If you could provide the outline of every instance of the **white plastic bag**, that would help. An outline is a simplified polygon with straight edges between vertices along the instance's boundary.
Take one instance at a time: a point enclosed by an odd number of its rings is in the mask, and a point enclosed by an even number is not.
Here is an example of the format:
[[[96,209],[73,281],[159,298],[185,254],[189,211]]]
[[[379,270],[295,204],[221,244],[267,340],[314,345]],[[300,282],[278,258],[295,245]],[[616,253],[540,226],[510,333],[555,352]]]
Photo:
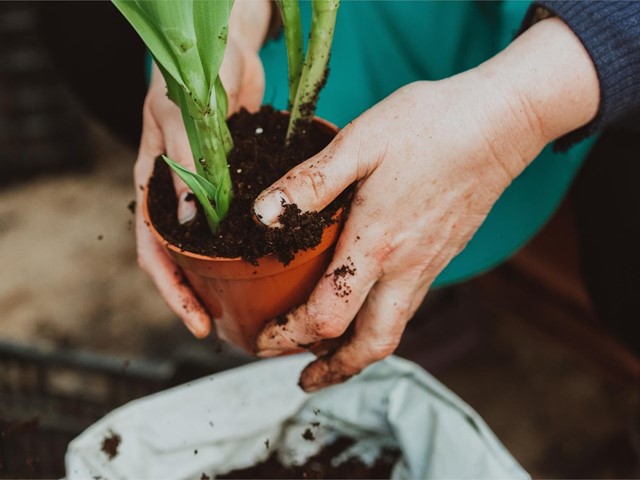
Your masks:
[[[68,480],[103,477],[109,479],[200,479],[203,473],[211,477],[264,460],[275,448],[283,452],[282,462],[303,461],[340,434],[359,440],[353,447],[365,462],[375,458],[383,446],[394,446],[402,451],[402,459],[394,466],[393,478],[431,479],[446,478],[529,478],[472,409],[418,366],[394,356],[372,366],[346,383],[307,396],[297,385],[298,374],[313,358],[306,354],[263,361],[201,379],[130,403],[116,410],[92,426],[70,444],[66,459]],[[112,460],[101,450],[102,440],[116,433],[121,439],[117,454]],[[308,442],[301,437],[308,428],[316,439]]]

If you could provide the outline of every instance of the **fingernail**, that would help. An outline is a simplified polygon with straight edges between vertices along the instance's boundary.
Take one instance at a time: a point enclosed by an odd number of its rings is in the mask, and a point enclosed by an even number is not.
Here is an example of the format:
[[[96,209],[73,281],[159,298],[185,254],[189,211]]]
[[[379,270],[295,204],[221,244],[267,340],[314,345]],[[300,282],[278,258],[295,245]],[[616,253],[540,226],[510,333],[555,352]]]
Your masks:
[[[185,325],[190,332],[197,338],[199,338],[199,329],[190,323],[185,322]]]
[[[279,350],[264,350],[256,352],[257,357],[271,357],[281,355],[283,352]]]
[[[318,384],[304,384],[301,382],[299,382],[299,385],[302,390],[307,393],[311,393],[316,391],[322,388],[322,385]]]
[[[205,338],[209,333],[209,329],[203,324],[199,324],[189,323],[185,322],[185,324],[188,329],[196,338],[201,339]]]
[[[282,190],[276,189],[257,199],[254,205],[254,212],[257,218],[264,224],[268,226],[272,226],[278,223],[278,218],[283,211],[283,205],[291,203]]]
[[[177,212],[179,223],[183,225],[191,221],[195,218],[197,211],[196,206],[194,201],[188,201],[186,198],[193,194],[190,192],[184,192],[180,197],[178,203],[178,212]]]

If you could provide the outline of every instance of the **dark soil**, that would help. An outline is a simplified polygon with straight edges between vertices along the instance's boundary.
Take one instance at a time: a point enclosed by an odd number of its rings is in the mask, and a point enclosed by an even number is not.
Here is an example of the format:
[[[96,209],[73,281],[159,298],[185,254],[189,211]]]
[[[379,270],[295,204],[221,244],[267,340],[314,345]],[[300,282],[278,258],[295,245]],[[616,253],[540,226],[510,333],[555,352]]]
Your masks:
[[[104,436],[101,447],[102,452],[106,454],[109,460],[113,460],[118,454],[118,449],[121,442],[121,437],[116,433],[110,431],[108,436]]]
[[[177,202],[168,167],[161,159],[157,159],[153,175],[150,181],[149,208],[151,219],[157,229],[166,239],[184,250],[206,255],[232,258],[241,257],[253,263],[262,256],[273,253],[286,265],[292,260],[296,252],[315,247],[320,243],[323,230],[334,221],[333,217],[338,208],[347,202],[347,194],[342,195],[322,212],[311,212],[302,214],[295,204],[286,206],[279,220],[282,226],[278,228],[268,228],[254,219],[252,205],[258,194],[288,172],[291,168],[322,150],[336,134],[323,126],[315,123],[308,128],[305,139],[298,138],[288,149],[284,142],[289,116],[264,106],[257,114],[251,114],[243,110],[229,119],[229,125],[234,141],[234,148],[229,157],[230,170],[234,189],[234,196],[229,213],[215,236],[209,230],[203,212],[199,207],[196,219],[188,225],[179,225],[176,215]]]
[[[336,466],[332,465],[331,461],[354,444],[354,440],[342,436],[336,441],[308,459],[304,465],[285,466],[280,463],[277,452],[273,452],[265,461],[247,468],[234,470],[215,478],[220,479],[389,479],[393,466],[400,456],[400,452],[392,449],[383,449],[373,465],[369,466],[355,456]]]

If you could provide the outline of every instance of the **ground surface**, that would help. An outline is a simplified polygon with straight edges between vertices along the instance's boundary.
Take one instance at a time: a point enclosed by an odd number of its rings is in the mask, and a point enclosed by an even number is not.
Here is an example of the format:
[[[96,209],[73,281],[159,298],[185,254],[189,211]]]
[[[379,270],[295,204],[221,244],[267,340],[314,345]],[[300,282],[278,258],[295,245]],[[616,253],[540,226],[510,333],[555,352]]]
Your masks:
[[[136,267],[132,217],[126,206],[134,198],[130,175],[135,153],[118,145],[96,126],[90,129],[95,168],[87,173],[44,177],[0,190],[0,338],[4,341],[89,350],[131,359],[143,358],[162,361],[179,348],[199,348],[210,345],[196,342],[171,314],[147,278]],[[625,381],[614,381],[579,355],[547,337],[496,301],[480,301],[473,284],[449,296],[437,325],[414,321],[402,352],[436,371],[436,376],[476,408],[524,467],[537,477],[599,477],[640,475],[634,468],[633,435],[631,426],[640,404],[637,386]]]

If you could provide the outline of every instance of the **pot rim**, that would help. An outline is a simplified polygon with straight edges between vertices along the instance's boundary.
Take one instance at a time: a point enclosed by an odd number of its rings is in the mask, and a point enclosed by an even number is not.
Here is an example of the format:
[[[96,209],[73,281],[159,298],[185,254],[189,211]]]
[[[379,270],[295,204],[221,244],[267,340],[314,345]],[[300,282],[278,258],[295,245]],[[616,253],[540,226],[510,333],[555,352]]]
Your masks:
[[[226,263],[237,262],[249,262],[241,257],[222,257],[205,255],[197,253],[181,248],[167,240],[156,228],[151,219],[148,207],[149,186],[148,181],[144,188],[142,206],[142,212],[145,223],[156,239],[163,245],[177,254],[189,257],[197,260],[222,262]],[[339,129],[336,125],[320,117],[314,116],[314,121],[337,133]],[[339,222],[344,212],[344,207],[340,207],[332,217],[335,223]],[[269,258],[275,259],[275,255],[271,253],[257,259],[257,261]],[[280,113],[290,114],[288,110],[281,110]],[[313,250],[322,244],[317,246],[303,251],[304,252]]]

